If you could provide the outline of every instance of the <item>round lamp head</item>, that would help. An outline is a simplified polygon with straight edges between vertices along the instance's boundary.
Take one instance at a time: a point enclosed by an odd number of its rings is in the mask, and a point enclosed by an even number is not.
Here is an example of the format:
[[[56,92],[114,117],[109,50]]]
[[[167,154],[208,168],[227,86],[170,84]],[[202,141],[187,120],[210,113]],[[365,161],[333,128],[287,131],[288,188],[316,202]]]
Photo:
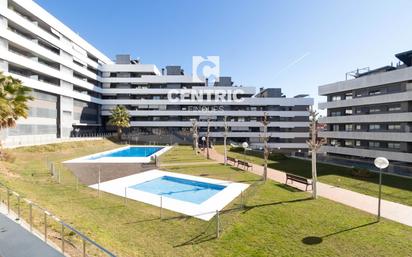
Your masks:
[[[202,141],[205,141],[207,139],[204,137],[202,137]]]
[[[386,169],[384,168],[388,167],[389,163],[388,159],[387,159],[384,157],[378,157],[374,160],[374,164],[377,168],[382,169]]]
[[[243,142],[242,145],[243,148],[248,148],[248,146],[249,146],[247,142]]]

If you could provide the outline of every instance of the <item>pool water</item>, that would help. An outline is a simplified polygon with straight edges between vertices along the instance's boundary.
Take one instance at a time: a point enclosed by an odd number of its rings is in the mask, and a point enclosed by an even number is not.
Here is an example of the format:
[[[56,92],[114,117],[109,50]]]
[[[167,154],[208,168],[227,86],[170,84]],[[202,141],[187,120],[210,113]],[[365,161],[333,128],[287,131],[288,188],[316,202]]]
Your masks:
[[[98,155],[90,157],[89,160],[95,160],[100,158],[109,157],[148,157],[162,149],[164,147],[127,147],[129,148],[122,149],[118,151]]]
[[[130,188],[154,194],[171,198],[178,200],[189,202],[196,204],[200,204],[202,203],[225,188],[225,186],[191,180],[168,176],[164,176],[128,187]]]

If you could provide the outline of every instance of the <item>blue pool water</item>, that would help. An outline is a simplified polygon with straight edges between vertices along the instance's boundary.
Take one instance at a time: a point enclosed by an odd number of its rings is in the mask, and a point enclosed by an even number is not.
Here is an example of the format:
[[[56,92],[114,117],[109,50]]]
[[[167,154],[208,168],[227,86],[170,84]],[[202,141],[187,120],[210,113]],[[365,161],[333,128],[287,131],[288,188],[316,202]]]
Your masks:
[[[179,178],[168,176],[163,176],[158,178],[128,187],[130,188],[142,191],[175,199],[193,203],[200,204],[208,199],[225,188],[225,186],[214,184],[202,182]]]
[[[130,147],[117,151],[109,153],[96,155],[89,158],[89,160],[94,160],[105,157],[147,157],[157,152],[163,148],[164,147],[142,147],[138,146],[140,147]]]

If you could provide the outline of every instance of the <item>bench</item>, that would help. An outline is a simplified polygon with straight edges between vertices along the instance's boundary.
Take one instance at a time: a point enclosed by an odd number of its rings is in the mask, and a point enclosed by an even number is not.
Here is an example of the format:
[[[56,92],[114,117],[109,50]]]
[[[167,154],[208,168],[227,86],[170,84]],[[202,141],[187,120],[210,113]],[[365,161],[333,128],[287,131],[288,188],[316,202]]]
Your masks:
[[[313,190],[313,188],[312,181],[304,177],[287,173],[286,174],[286,185],[289,179],[290,180],[292,185],[293,183],[293,181],[301,183],[306,185],[306,190],[307,192],[308,186],[311,186]]]
[[[237,160],[235,158],[231,157],[228,156],[227,159],[228,163],[229,161],[232,162],[234,163],[232,164],[236,164]]]
[[[253,170],[253,166],[247,162],[239,160],[237,162],[238,165],[237,166],[241,165],[248,170],[250,168],[252,168],[252,172]]]

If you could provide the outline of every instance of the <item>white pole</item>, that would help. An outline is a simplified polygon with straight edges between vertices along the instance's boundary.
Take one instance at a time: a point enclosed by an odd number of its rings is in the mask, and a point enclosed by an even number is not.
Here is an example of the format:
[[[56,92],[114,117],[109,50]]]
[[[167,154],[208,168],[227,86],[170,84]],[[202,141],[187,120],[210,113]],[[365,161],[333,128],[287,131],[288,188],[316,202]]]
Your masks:
[[[378,206],[378,221],[380,221],[381,213],[381,195],[382,179],[382,168],[378,169],[380,170],[379,175],[379,189]]]

